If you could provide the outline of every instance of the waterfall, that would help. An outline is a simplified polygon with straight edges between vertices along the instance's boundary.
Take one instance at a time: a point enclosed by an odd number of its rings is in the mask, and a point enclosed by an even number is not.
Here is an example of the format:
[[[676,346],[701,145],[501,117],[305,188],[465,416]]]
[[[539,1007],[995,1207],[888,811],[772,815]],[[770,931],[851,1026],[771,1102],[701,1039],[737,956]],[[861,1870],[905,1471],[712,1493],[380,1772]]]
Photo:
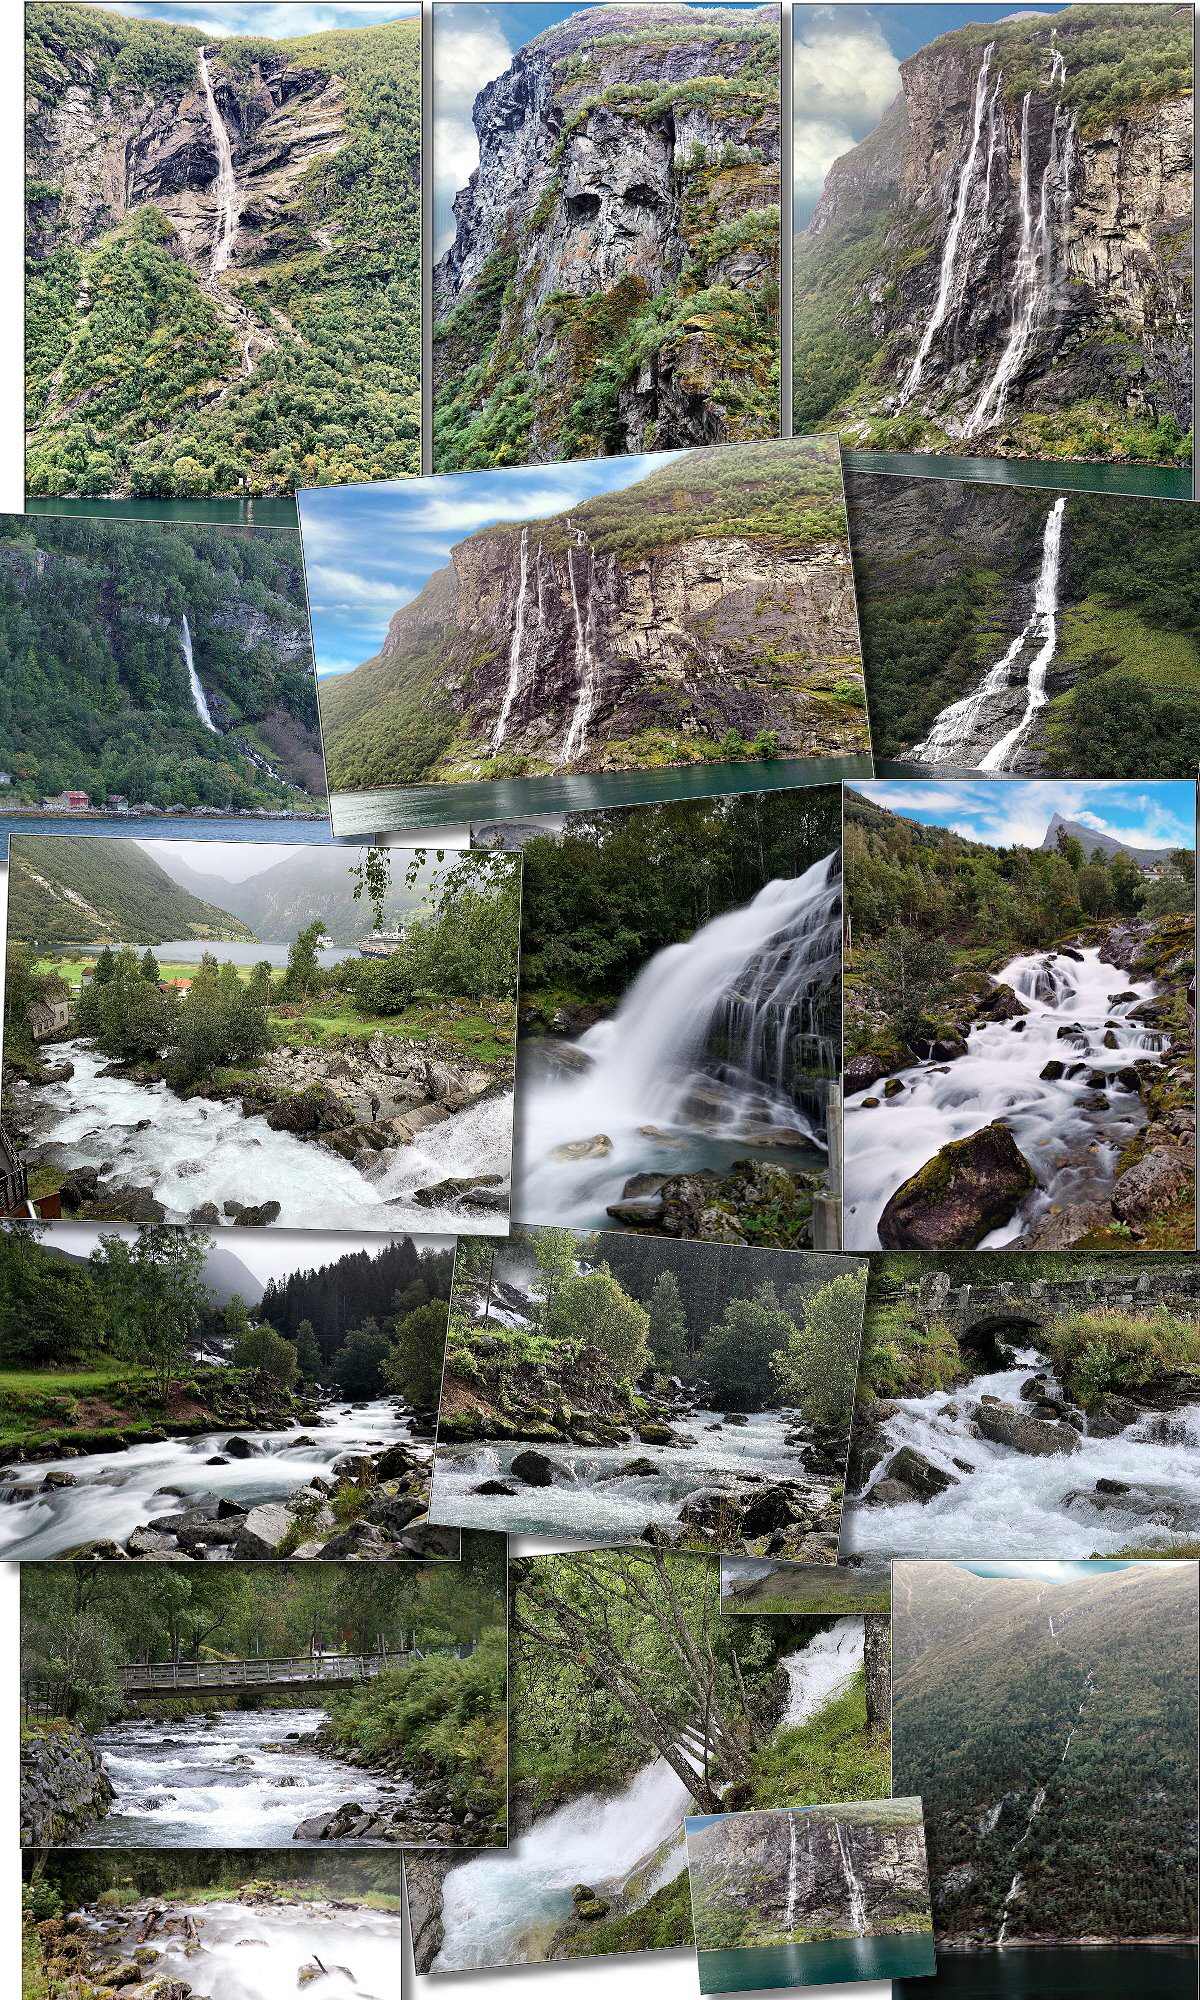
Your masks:
[[[800,1727],[849,1686],[863,1660],[865,1627],[863,1617],[844,1617],[820,1633],[806,1645],[781,1661],[789,1680],[789,1695],[781,1726],[787,1728]]]
[[[218,174],[213,185],[218,209],[218,227],[214,234],[209,275],[215,277],[226,269],[230,263],[238,227],[240,202],[228,132],[217,105],[209,71],[206,47],[201,47],[198,53],[199,75],[218,161]]]
[[[1012,1880],[1002,1908],[1002,1920],[996,1942],[998,1946],[1005,1944],[1009,1909],[1012,1902],[1020,1891],[1022,1886],[1022,1879],[1020,1871],[1016,1871]]]
[[[244,1902],[230,1900],[186,1904],[164,1896],[115,1914],[94,1910],[83,1911],[81,1920],[107,1940],[115,1931],[121,1940],[118,1964],[130,1962],[140,1945],[145,1921],[155,1904],[163,1903],[170,1918],[192,1920],[189,1934],[181,1922],[154,1927],[147,1948],[155,1955],[146,1977],[160,1988],[219,1994],[222,2000],[293,2000],[311,1984],[322,2000],[363,2000],[396,1992],[395,1970],[402,1952],[400,1915],[352,1906],[347,1900]],[[313,1968],[321,1963],[329,1970],[314,1981]]]
[[[956,311],[963,300],[967,273],[959,271],[959,251],[980,153],[991,59],[995,43],[986,46],[976,82],[971,139],[960,170],[955,207],[943,246],[938,288],[932,312],[900,391],[897,408],[902,410],[918,387],[933,342],[953,306]],[[988,178],[990,184],[991,154],[989,149]]]
[[[567,552],[567,566],[575,628],[575,652],[579,681],[575,707],[560,759],[563,766],[582,756],[598,690],[598,671],[593,640],[594,629],[593,610],[595,575],[595,556],[582,531],[576,531],[575,547]],[[588,556],[585,611],[581,612],[573,564],[575,548],[587,548]],[[568,515],[567,526],[573,525]]]
[[[1056,651],[1062,535],[1066,500],[1062,495],[1052,503],[1044,524],[1040,567],[1030,616],[1000,659],[987,672],[975,690],[942,710],[925,738],[910,753],[915,761],[968,763],[981,770],[998,771],[1007,768],[1039,709],[1045,706],[1047,671]],[[1026,675],[1026,703],[1019,721],[978,757],[968,746],[1002,718],[1010,690],[1010,674],[1015,663],[1027,650],[1032,652]]]
[[[491,741],[492,753],[496,753],[504,739],[510,714],[522,680],[522,656],[525,628],[529,573],[529,529],[526,525],[520,533],[519,580],[515,609],[513,633],[510,644],[507,683]]]
[[[212,719],[205,693],[195,667],[192,641],[188,616],[184,613],[181,626],[181,645],[193,700],[198,717],[207,729],[216,734],[221,733]]]
[[[1067,80],[1067,71],[1064,57],[1057,44],[1056,27],[1052,25],[1050,32],[1051,56],[1051,72],[1049,81],[1051,88],[1064,85]]]
[[[1059,102],[1054,108],[1049,154],[1041,176],[1036,221],[1034,216],[1030,154],[1030,110],[1033,92],[1026,92],[1022,104],[1020,143],[1019,201],[1021,229],[1017,259],[1012,281],[1013,303],[1009,334],[994,373],[981,392],[966,428],[971,435],[1000,422],[1010,389],[1022,371],[1035,336],[1050,317],[1053,305],[1054,225],[1064,226],[1069,215],[1070,183],[1075,151],[1075,122],[1073,113]]]
[[[853,1866],[849,1829],[843,1827],[840,1822],[835,1822],[835,1831],[850,1900],[850,1918],[853,1931],[860,1936],[866,1933],[868,1920],[864,1893]]]
[[[795,1925],[799,1891],[798,1847],[798,1820],[795,1811],[788,1814],[789,1840],[788,1885],[784,1929],[790,1934]]]

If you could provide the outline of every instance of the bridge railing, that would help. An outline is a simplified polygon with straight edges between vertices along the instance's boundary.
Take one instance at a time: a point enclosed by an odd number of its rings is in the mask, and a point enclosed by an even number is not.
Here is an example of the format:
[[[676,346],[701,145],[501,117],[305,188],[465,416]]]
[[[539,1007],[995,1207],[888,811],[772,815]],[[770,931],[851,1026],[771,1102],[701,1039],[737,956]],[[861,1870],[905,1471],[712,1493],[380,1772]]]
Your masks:
[[[360,1654],[307,1654],[293,1657],[141,1663],[117,1669],[117,1686],[123,1693],[135,1693],[201,1690],[207,1687],[294,1685],[366,1679],[414,1660],[440,1656],[469,1657],[475,1647],[468,1645],[444,1648],[408,1648],[391,1652]]]

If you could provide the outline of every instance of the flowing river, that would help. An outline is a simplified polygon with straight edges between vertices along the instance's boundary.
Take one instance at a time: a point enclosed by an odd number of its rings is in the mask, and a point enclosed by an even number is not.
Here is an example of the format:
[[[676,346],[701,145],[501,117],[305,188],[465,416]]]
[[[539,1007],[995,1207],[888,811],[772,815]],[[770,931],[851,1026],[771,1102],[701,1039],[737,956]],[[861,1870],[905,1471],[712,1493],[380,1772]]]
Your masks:
[[[757,1153],[782,1165],[818,1170],[826,1163],[825,1138],[815,1113],[798,1102],[803,1070],[831,1076],[837,1057],[824,1023],[823,1003],[840,967],[840,871],[836,854],[817,861],[800,878],[772,881],[748,904],[714,918],[689,940],[658,952],[638,975],[612,1018],[599,1022],[563,1050],[564,1067],[523,1077],[518,1107],[517,1170],[521,1216],[587,1228],[607,1224],[606,1207],[621,1198],[626,1181],[638,1172],[687,1173]],[[610,1144],[598,1157],[563,1160],[554,1150],[601,1135]]]
[[[513,1495],[484,1494],[477,1490],[481,1482],[509,1479],[513,1459],[530,1446],[519,1441],[443,1446],[436,1457],[430,1520],[458,1526],[503,1529],[511,1533],[564,1535],[578,1540],[636,1539],[650,1523],[668,1530],[678,1525],[683,1503],[701,1488],[722,1488],[741,1501],[749,1499],[759,1481],[816,1484],[827,1498],[833,1482],[804,1472],[805,1447],[788,1446],[786,1439],[799,1417],[775,1411],[750,1415],[745,1424],[731,1425],[716,1411],[697,1411],[672,1419],[672,1429],[694,1441],[692,1445],[646,1446],[634,1441],[625,1445],[593,1447],[538,1441],[536,1449],[560,1470],[552,1487],[530,1487],[513,1478]],[[654,1463],[655,1473],[620,1476],[620,1469],[635,1460]]]
[[[271,1198],[282,1206],[275,1228],[349,1228],[404,1233],[495,1233],[497,1216],[417,1204],[414,1191],[451,1179],[492,1174],[506,1181],[510,1171],[513,1100],[509,1093],[489,1097],[421,1132],[369,1178],[326,1147],[271,1128],[263,1115],[243,1116],[240,1103],[180,1097],[164,1083],[144,1084],[105,1074],[106,1058],[79,1040],[56,1045],[55,1059],[68,1058],[75,1068],[69,1081],[44,1086],[36,1093],[48,1159],[61,1168],[97,1167],[111,1184],[149,1188],[171,1222],[186,1222],[198,1207],[232,1200],[252,1206]]]
[[[363,1771],[312,1750],[295,1739],[315,1731],[328,1717],[322,1708],[271,1708],[265,1706],[182,1718],[136,1717],[114,1723],[94,1736],[116,1795],[109,1812],[85,1831],[74,1844],[96,1847],[164,1848],[249,1848],[288,1845],[302,1821],[354,1801],[366,1812],[399,1804],[413,1793],[409,1781]],[[359,1839],[354,1847],[386,1844]]]
[[[623,1789],[605,1797],[590,1792],[549,1814],[502,1854],[481,1856],[451,1870],[443,1883],[443,1945],[430,1970],[444,1972],[544,1960],[555,1932],[573,1915],[572,1887],[583,1882],[626,1911],[640,1907],[687,1867],[682,1820],[694,1808],[690,1792],[666,1759],[660,1756],[646,1763]],[[789,1680],[789,1698],[778,1728],[800,1727],[848,1686],[862,1657],[863,1620],[847,1619],[822,1632],[782,1662]],[[683,1731],[680,1738],[688,1763],[699,1769],[701,1754],[697,1731]]]
[[[904,1090],[887,1099],[873,1086],[846,1103],[845,1121],[844,1228],[846,1250],[878,1249],[878,1220],[891,1195],[946,1144],[966,1137],[994,1120],[1003,1120],[1038,1177],[1038,1187],[1022,1200],[1012,1218],[971,1247],[986,1249],[1011,1244],[1051,1210],[1098,1199],[1111,1188],[1119,1154],[1145,1121],[1133,1064],[1160,1056],[1166,1038],[1129,1017],[1137,1005],[1157,993],[1154,980],[1136,978],[1100,960],[1098,948],[1089,947],[1076,959],[1052,952],[1019,956],[995,976],[1017,994],[1029,1012],[1015,1021],[985,1022],[970,1029],[967,1054],[946,1064],[927,1060],[897,1073]],[[1051,1063],[1063,1065],[1064,1075],[1044,1078],[1041,1072]]]
[[[184,1982],[191,1991],[218,2000],[296,2000],[297,1992],[311,1989],[320,2000],[392,2000],[397,1991],[401,1948],[401,1916],[348,1906],[341,1903],[249,1903],[226,1901],[166,1904],[166,1920],[151,1928],[146,1948],[157,1952],[151,1977]],[[113,1964],[129,1962],[149,1913],[147,1905],[116,1915],[82,1912],[86,1924],[119,1947]],[[325,1977],[312,1978],[320,1966],[326,1968]]]
[[[123,1541],[136,1528],[159,1516],[179,1512],[187,1497],[210,1493],[245,1506],[278,1499],[307,1484],[347,1453],[379,1454],[391,1443],[402,1442],[416,1453],[423,1449],[409,1432],[402,1408],[385,1400],[354,1408],[343,1404],[282,1432],[237,1431],[257,1448],[254,1455],[215,1466],[207,1461],[222,1452],[231,1431],[136,1445],[123,1451],[13,1465],[0,1475],[0,1560],[50,1558],[96,1538]],[[40,1490],[46,1475],[67,1475],[74,1484]]]
[[[1066,1560],[1108,1555],[1135,1544],[1169,1549],[1175,1541],[1193,1541],[1200,1532],[1200,1401],[1166,1416],[1152,1412],[1113,1438],[1083,1436],[1078,1452],[1034,1456],[977,1435],[969,1407],[988,1394],[1026,1414],[1032,1408],[1019,1391],[1034,1372],[1054,1380],[1052,1364],[1033,1347],[1015,1353],[1007,1365],[981,1374],[957,1390],[895,1400],[896,1413],[883,1423],[889,1450],[868,1481],[865,1495],[884,1477],[893,1450],[909,1444],[957,1482],[924,1504],[872,1505],[861,1495],[846,1503],[841,1551],[884,1557],[1033,1559],[1052,1551]],[[1096,1492],[1097,1480],[1117,1482],[1124,1491]]]

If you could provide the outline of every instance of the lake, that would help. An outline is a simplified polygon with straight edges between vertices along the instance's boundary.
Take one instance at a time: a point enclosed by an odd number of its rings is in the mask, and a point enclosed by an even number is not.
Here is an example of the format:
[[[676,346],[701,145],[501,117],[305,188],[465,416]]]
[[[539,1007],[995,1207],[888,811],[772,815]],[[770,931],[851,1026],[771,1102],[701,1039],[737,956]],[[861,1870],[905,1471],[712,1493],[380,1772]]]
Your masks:
[[[363,792],[335,793],[332,800],[335,833],[341,837],[446,825],[448,821],[504,819],[609,808],[682,799],[762,792],[866,778],[872,775],[872,764],[865,756],[837,758],[711,763],[668,769],[554,775],[530,779],[487,780],[455,784],[390,786]]]
[[[29,514],[69,515],[173,523],[225,524],[298,530],[298,513],[293,498],[102,499],[26,498],[24,511]]]
[[[843,451],[843,467],[848,472],[1038,487],[1061,492],[1079,490],[1191,501],[1193,476],[1190,468],[1067,461],[980,458],[930,454],[871,451]]]
[[[260,941],[196,940],[163,941],[154,947],[156,957],[167,963],[199,964],[203,955],[210,954],[220,962],[230,962],[236,965],[253,966],[267,959],[273,966],[286,966],[290,946],[287,942]],[[320,949],[318,955],[321,965],[332,966],[346,959],[358,956],[357,947],[335,946]]]
[[[173,818],[90,815],[82,818],[64,814],[0,814],[0,860],[7,860],[9,836],[16,834],[40,835],[58,832],[75,836],[118,835],[143,841],[173,840],[205,842],[257,842],[279,844],[335,844],[328,819],[321,819]]]
[[[1195,1946],[1136,1946],[1114,1945],[1087,1947],[1062,1944],[1039,1948],[1006,1947],[998,1950],[940,1952],[935,1977],[912,1982],[900,1981],[893,1989],[893,2000],[1131,2000],[1131,1996],[1144,1995],[1146,2000],[1196,2000],[1197,1955]]]
[[[934,1973],[935,1963],[932,1931],[913,1934],[875,1937],[863,1936],[772,1946],[755,1946],[719,1951],[700,1951],[698,1957],[701,1993],[735,1993],[810,1986],[828,1987],[844,1983]],[[913,1994],[929,1990],[927,1976]]]

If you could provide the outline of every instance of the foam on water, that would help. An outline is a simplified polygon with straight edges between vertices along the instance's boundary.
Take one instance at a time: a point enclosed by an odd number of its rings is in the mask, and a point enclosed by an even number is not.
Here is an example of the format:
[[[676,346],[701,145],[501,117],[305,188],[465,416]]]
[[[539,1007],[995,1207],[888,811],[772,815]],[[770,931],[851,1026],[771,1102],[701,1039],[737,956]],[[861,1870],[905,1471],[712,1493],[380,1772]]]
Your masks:
[[[301,1970],[318,1962],[330,1970],[310,1989],[324,2000],[393,2000],[399,1989],[401,1916],[326,1904],[249,1905],[238,1902],[213,1902],[196,1905],[169,1904],[170,1916],[191,1917],[198,1933],[198,1943],[190,1946],[185,1938],[150,1936],[148,1947],[158,1952],[153,1977],[184,1981],[199,1994],[211,1994],[214,2000],[296,2000]],[[125,1960],[135,1948],[145,1909],[135,1912],[122,1946]]]

